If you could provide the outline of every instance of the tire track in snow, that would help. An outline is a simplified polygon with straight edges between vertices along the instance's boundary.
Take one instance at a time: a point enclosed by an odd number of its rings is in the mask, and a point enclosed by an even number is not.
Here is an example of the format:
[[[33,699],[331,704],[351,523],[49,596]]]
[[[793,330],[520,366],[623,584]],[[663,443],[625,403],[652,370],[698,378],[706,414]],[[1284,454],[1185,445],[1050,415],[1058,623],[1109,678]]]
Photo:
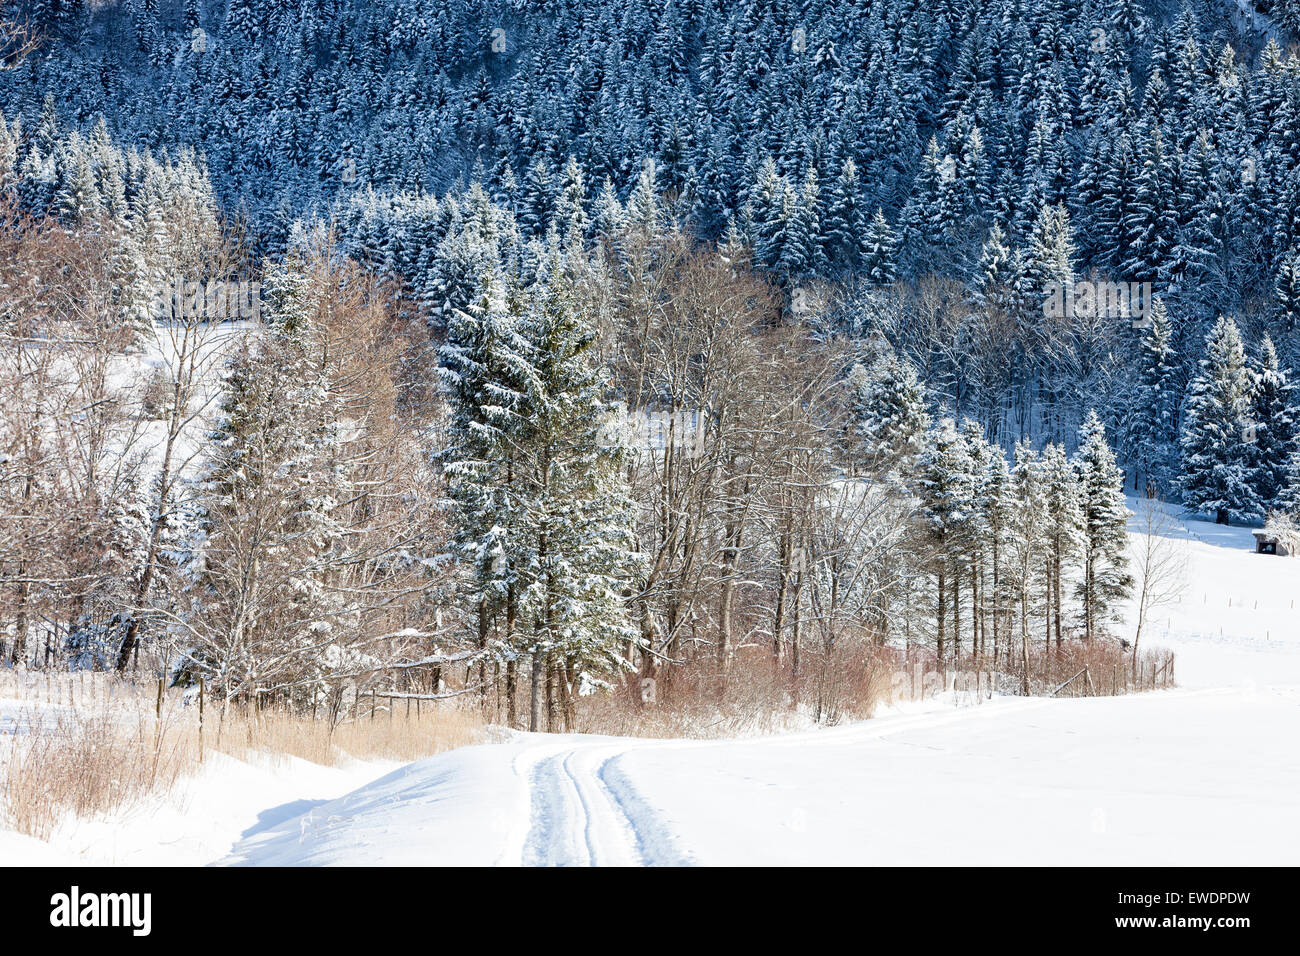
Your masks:
[[[603,760],[595,776],[612,803],[618,809],[634,839],[642,866],[677,866],[693,864],[692,857],[678,848],[669,830],[662,822],[657,812],[644,800],[617,763],[627,752],[622,752]]]
[[[662,814],[640,794],[620,761],[635,749],[676,750],[735,745],[737,741],[698,740],[663,742],[609,747],[607,741],[547,751],[525,771],[528,796],[528,827],[519,858],[524,866],[678,866],[696,863],[692,853],[682,849]],[[960,708],[874,720],[840,728],[745,741],[766,748],[839,746],[873,742],[907,732],[930,729],[974,719],[992,719],[1052,705],[1052,700],[1017,701],[1000,706]]]
[[[691,859],[677,850],[666,828],[615,763],[627,751],[581,746],[548,755],[535,765],[529,777],[530,823],[520,860],[525,866],[631,866],[682,865]]]
[[[563,752],[545,757],[535,765],[529,779],[530,825],[523,847],[522,862],[524,866],[557,866],[590,865],[590,846],[585,844],[581,847],[575,845],[574,835],[585,832],[585,812],[575,819],[575,810],[581,811],[581,799],[573,779],[563,767],[569,752]]]

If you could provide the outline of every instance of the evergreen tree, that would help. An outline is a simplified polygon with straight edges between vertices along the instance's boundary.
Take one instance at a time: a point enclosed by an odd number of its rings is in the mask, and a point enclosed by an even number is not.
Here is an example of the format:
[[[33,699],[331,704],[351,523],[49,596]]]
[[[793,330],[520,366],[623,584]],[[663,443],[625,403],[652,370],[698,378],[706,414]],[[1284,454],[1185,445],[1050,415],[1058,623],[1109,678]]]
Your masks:
[[[1249,462],[1253,492],[1262,509],[1266,513],[1283,494],[1289,480],[1290,461],[1297,448],[1297,425],[1300,420],[1300,410],[1297,406],[1296,387],[1290,380],[1288,371],[1282,368],[1271,338],[1266,334],[1261,343],[1258,357],[1250,362],[1250,394],[1248,418]]]
[[[497,654],[507,660],[507,683],[512,693],[515,685],[515,624],[519,617],[521,597],[537,573],[529,547],[530,517],[520,506],[515,473],[527,424],[526,396],[535,377],[532,343],[522,334],[517,304],[512,305],[500,280],[488,273],[481,277],[479,297],[469,309],[452,312],[445,343],[440,350],[439,378],[448,402],[449,414],[445,444],[439,454],[453,511],[454,543],[472,581],[467,593],[475,608],[476,644],[482,653],[490,650],[489,616],[502,611],[506,623]]]
[[[1128,438],[1137,470],[1148,479],[1162,485],[1166,484],[1175,468],[1178,432],[1179,395],[1177,358],[1172,346],[1172,332],[1168,312],[1161,297],[1154,297],[1152,304],[1149,324],[1144,328],[1138,360],[1138,379],[1129,416],[1130,425]]]
[[[825,254],[839,269],[849,272],[856,271],[862,262],[862,255],[869,226],[866,211],[862,205],[862,189],[856,166],[851,158],[845,160],[833,188],[825,222]]]
[[[893,475],[907,473],[924,443],[929,424],[923,390],[912,367],[891,352],[874,361],[869,369],[859,362],[850,371],[848,381],[853,419],[853,458],[870,475]]]
[[[1300,327],[1300,252],[1292,248],[1282,259],[1275,286],[1275,302],[1280,325],[1293,338]]]
[[[1240,334],[1234,321],[1221,317],[1205,339],[1205,357],[1200,360],[1200,371],[1189,386],[1182,436],[1182,473],[1178,482],[1185,506],[1194,511],[1213,515],[1215,522],[1226,525],[1230,519],[1252,520],[1261,513],[1261,504],[1255,496],[1251,480],[1248,420],[1251,384]]]
[[[926,549],[925,563],[935,578],[936,651],[940,661],[946,661],[949,642],[960,641],[960,635],[947,628],[947,616],[956,576],[960,571],[960,554],[964,526],[973,508],[973,490],[970,480],[969,453],[964,439],[951,419],[944,419],[933,428],[917,460],[913,475],[923,545]]]
[[[1091,409],[1080,431],[1080,444],[1076,460],[1079,478],[1079,500],[1082,517],[1084,578],[1076,588],[1081,607],[1085,638],[1091,639],[1101,634],[1106,623],[1119,619],[1124,601],[1130,596],[1134,580],[1129,571],[1127,523],[1132,513],[1126,506],[1123,493],[1124,477],[1105,438],[1105,429],[1095,411]]]
[[[1043,556],[1046,550],[1047,509],[1038,456],[1031,446],[1022,441],[1015,446],[1010,492],[1011,503],[1008,536],[1008,588],[1013,593],[1019,623],[1020,645],[1018,654],[1021,672],[1021,694],[1030,694],[1030,668],[1029,645],[1031,621],[1035,620],[1040,609],[1039,595],[1046,596],[1046,562]],[[1008,634],[1008,658],[1012,650],[1010,638]]]
[[[1054,638],[1058,649],[1062,643],[1064,609],[1063,604],[1063,583],[1081,549],[1084,536],[1083,488],[1075,468],[1066,455],[1064,447],[1056,443],[1048,443],[1039,459],[1040,479],[1044,500],[1044,550],[1046,563],[1045,578],[1050,624],[1046,640]]]
[[[559,267],[552,265],[545,287],[536,291],[522,321],[533,359],[533,373],[528,377],[519,412],[523,419],[511,489],[512,507],[527,521],[529,582],[521,611],[532,626],[527,648],[532,660],[530,728],[540,729],[541,688],[546,675],[560,687],[566,727],[572,729],[572,704],[582,687],[601,683],[603,676],[625,666],[619,649],[635,635],[627,620],[622,594],[639,571],[632,550],[632,507],[621,466],[621,447],[610,443],[605,423],[613,411],[602,399],[603,382],[591,355],[596,333],[577,308]]]
[[[225,31],[227,35],[249,44],[256,42],[261,36],[261,25],[253,0],[229,0],[225,17]]]
[[[562,175],[561,189],[556,205],[556,218],[565,237],[581,246],[585,238],[588,222],[586,210],[586,195],[583,174],[575,159],[570,156]]]
[[[876,212],[863,237],[859,255],[862,273],[872,286],[881,287],[891,285],[898,280],[897,253],[898,241],[881,209],[877,208]]]
[[[518,217],[518,223],[525,236],[535,238],[543,236],[550,224],[553,212],[554,196],[552,178],[549,167],[542,157],[538,157],[529,168],[522,188],[521,207]]]

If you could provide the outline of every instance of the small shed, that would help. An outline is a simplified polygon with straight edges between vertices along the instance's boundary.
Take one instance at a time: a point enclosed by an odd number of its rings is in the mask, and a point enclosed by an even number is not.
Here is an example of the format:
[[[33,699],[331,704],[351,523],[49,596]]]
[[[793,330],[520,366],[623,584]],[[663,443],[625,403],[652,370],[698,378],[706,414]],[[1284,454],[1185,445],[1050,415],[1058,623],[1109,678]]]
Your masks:
[[[1258,554],[1288,556],[1293,553],[1294,543],[1289,536],[1269,529],[1262,529],[1253,531],[1256,542],[1256,549]]]

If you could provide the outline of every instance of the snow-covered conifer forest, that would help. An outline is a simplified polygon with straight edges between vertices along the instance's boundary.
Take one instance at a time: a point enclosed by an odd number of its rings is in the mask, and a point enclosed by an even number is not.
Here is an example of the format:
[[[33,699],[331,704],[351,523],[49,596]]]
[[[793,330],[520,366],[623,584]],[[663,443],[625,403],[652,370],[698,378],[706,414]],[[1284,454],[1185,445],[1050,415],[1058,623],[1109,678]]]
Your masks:
[[[0,782],[0,850],[91,832],[129,801],[164,808],[175,789],[249,773],[264,749],[373,771],[311,778],[330,799],[417,756],[504,736],[424,765],[493,790],[495,802],[459,798],[435,845],[454,863],[873,862],[934,862],[941,843],[961,861],[1036,862],[1031,840],[986,845],[939,832],[930,850],[865,830],[845,844],[803,802],[771,808],[796,838],[753,846],[682,782],[708,772],[734,808],[753,796],[739,781],[781,775],[762,745],[803,739],[843,751],[796,759],[804,786],[880,796],[879,812],[909,812],[946,774],[930,764],[882,789],[841,769],[858,760],[892,774],[883,739],[957,748],[952,775],[983,754],[966,786],[1038,768],[1058,788],[1102,781],[1091,833],[1124,832],[1120,862],[1294,862],[1300,831],[1268,808],[1288,778],[1273,758],[1300,723],[1300,634],[1293,602],[1300,531],[1300,0],[83,0],[0,3]],[[409,862],[420,841],[349,857],[349,836],[308,840],[298,820],[256,835],[233,821],[256,806],[233,801],[229,823],[161,862]],[[1243,830],[1212,829],[1171,855],[1172,831],[1217,811],[1205,783],[1239,758],[1240,737],[1267,723],[1242,792],[1262,805]],[[59,770],[80,738],[142,772],[105,798],[91,770],[69,783]],[[1118,782],[1136,765],[1198,806],[1164,817]],[[1106,739],[1067,763],[1034,749],[1042,726]],[[346,797],[335,808],[361,831],[394,823]],[[1066,837],[1055,863],[1113,859]],[[434,776],[381,781],[441,801]],[[1236,710],[1205,690],[1254,680]],[[643,738],[757,739],[731,744],[651,746]],[[517,827],[500,825],[514,787],[529,810]],[[1162,742],[1158,760],[1124,732],[1137,725]],[[1211,742],[1192,752],[1177,729],[1204,724]]]

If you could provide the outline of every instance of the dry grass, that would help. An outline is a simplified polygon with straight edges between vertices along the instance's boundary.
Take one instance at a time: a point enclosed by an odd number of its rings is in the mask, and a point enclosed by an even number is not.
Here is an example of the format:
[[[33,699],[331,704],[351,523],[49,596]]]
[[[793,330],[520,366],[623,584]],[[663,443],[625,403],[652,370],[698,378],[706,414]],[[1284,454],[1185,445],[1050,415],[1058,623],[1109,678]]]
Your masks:
[[[1056,690],[1058,696],[1108,696],[1174,687],[1174,654],[1161,648],[1150,648],[1140,653],[1135,678],[1131,652],[1125,651],[1118,642],[1108,638],[1098,638],[1091,641],[1074,638],[1049,648],[1042,643],[1030,649],[1031,688],[1035,694],[1049,694]]]
[[[331,728],[328,722],[276,711],[229,716],[210,726],[207,738],[213,748],[238,758],[257,753],[297,757],[318,764],[333,766],[346,759],[384,759],[408,762],[481,741],[484,724],[476,708],[447,704],[408,711],[400,701],[394,709],[381,709],[372,716],[364,715]]]
[[[608,692],[582,698],[577,707],[577,728],[580,732],[621,736],[703,738],[762,735],[844,720],[869,718],[888,693],[893,665],[885,656],[871,652],[838,655],[832,667],[817,652],[804,653],[798,677],[787,660],[777,667],[763,649],[762,653],[739,653],[723,676],[717,667],[697,664],[686,672],[657,682],[655,705],[646,707],[641,701],[639,683],[631,681]]]
[[[335,765],[353,759],[384,759],[406,762],[482,741],[484,724],[477,710],[449,702],[407,708],[404,702],[331,726],[329,721],[273,710],[250,712],[209,708],[200,733],[197,705],[175,694],[165,695],[160,712],[156,689],[133,686],[106,675],[38,675],[0,671],[0,699],[4,700],[0,729],[0,819],[6,827],[45,840],[62,819],[124,810],[169,793],[181,780],[196,773],[214,751],[239,759],[296,757],[322,765]]]
[[[23,729],[4,751],[2,803],[5,824],[22,833],[44,839],[65,816],[85,816],[132,807],[150,795],[168,792],[185,773],[197,768],[197,745],[187,736],[164,729],[160,734],[135,720],[124,720],[118,715],[63,713],[52,715],[29,714],[23,718]]]

